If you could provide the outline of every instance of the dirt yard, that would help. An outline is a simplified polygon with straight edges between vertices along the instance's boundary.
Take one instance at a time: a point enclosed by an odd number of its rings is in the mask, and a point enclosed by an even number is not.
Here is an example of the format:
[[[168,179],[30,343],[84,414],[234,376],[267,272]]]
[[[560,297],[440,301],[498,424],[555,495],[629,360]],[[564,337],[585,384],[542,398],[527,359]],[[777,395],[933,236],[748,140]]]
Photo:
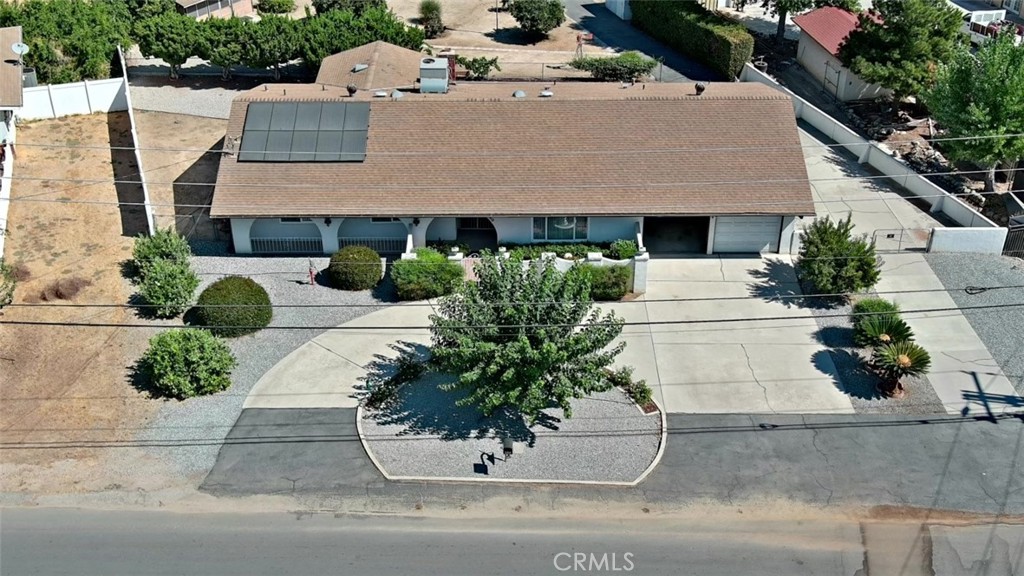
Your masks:
[[[568,19],[562,26],[550,32],[547,38],[537,41],[522,34],[515,19],[505,10],[497,12],[497,23],[494,3],[483,0],[451,0],[443,3],[442,17],[447,29],[445,33],[434,39],[427,40],[427,44],[439,50],[450,48],[455,52],[466,57],[497,57],[502,71],[491,74],[493,78],[551,78],[584,77],[588,76],[564,65],[573,58],[577,47],[577,35],[586,32],[576,23]],[[419,24],[418,11],[420,0],[388,0],[388,7],[410,24]],[[583,47],[585,54],[606,54],[598,42],[585,42]]]
[[[142,161],[146,171],[151,201],[158,206],[154,210],[158,227],[165,228],[171,226],[193,241],[213,241],[226,239],[229,233],[223,226],[213,225],[207,215],[210,210],[196,206],[211,204],[214,188],[205,184],[216,182],[219,154],[211,151],[222,147],[227,120],[160,112],[136,111],[136,119],[142,151]],[[172,148],[177,150],[157,150],[153,148]]]
[[[14,304],[37,304],[32,307],[8,306],[0,314],[3,321],[85,322],[115,324],[136,321],[133,311],[122,308],[58,308],[57,304],[126,303],[132,290],[120,271],[122,263],[131,256],[132,237],[146,226],[142,209],[120,209],[116,202],[141,198],[136,187],[27,179],[49,177],[63,179],[126,179],[138,171],[129,153],[113,152],[108,147],[130,145],[128,116],[123,113],[74,117],[29,123],[19,127],[17,155],[5,258],[20,269],[21,280],[15,292]],[[0,433],[3,437],[0,467],[0,492],[97,490],[109,483],[109,457],[129,458],[142,471],[140,478],[156,475],[157,463],[147,463],[132,447],[112,449],[101,446],[128,442],[157,406],[130,383],[129,366],[142,354],[151,331],[130,328],[5,325],[0,331]],[[64,148],[37,147],[43,143],[69,146]],[[97,146],[91,149],[70,146]]]

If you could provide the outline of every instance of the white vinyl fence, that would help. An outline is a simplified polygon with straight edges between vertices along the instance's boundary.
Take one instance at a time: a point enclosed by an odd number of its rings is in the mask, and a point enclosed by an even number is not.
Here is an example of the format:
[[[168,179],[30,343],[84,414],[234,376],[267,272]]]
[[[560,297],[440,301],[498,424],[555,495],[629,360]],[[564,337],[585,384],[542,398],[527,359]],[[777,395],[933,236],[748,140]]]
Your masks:
[[[0,258],[4,255],[5,237],[8,226],[7,218],[9,209],[14,163],[15,149],[14,145],[16,138],[16,124],[12,119],[6,138],[8,144],[5,157],[2,166],[2,178],[0,178]]]
[[[23,120],[51,119],[72,115],[122,111],[129,110],[126,78],[112,78],[103,80],[89,80],[67,84],[39,86],[23,89],[24,103],[17,116]]]
[[[928,203],[932,212],[941,212],[963,227],[975,231],[970,235],[972,251],[992,252],[991,248],[1005,238],[1006,231],[960,199],[915,172],[908,164],[893,156],[891,151],[881,143],[867,140],[776,82],[773,78],[759,71],[748,62],[740,73],[740,82],[757,82],[775,87],[790,95],[793,100],[796,117],[805,121],[857,157],[860,163],[869,165],[915,196]],[[938,251],[949,244],[946,242],[934,243],[934,250]],[[965,234],[957,238],[968,238]]]

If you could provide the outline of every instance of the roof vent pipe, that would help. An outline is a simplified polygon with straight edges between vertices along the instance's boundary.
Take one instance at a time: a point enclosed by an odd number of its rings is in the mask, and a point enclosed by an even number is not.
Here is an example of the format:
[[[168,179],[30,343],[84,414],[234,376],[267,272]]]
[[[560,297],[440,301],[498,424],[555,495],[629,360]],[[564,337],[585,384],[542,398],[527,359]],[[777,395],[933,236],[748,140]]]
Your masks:
[[[356,95],[358,89],[356,85],[352,84],[348,84],[346,87],[349,96],[355,96],[355,93]]]
[[[699,82],[695,84],[695,91],[697,96],[699,96],[703,94],[703,93],[706,89],[707,85],[703,82]]]

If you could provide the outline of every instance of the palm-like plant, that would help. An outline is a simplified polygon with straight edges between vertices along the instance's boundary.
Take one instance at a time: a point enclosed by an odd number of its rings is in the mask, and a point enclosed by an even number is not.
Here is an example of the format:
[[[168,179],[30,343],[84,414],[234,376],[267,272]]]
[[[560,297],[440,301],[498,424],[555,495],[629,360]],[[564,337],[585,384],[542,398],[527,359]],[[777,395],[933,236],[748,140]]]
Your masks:
[[[864,316],[855,327],[854,338],[857,345],[863,347],[876,347],[913,340],[913,332],[907,323],[897,316],[893,315]]]
[[[883,392],[892,395],[901,395],[904,391],[901,379],[906,376],[917,376],[925,374],[930,367],[930,356],[926,350],[914,342],[910,340],[883,345],[875,349],[872,359],[873,364],[883,378]]]

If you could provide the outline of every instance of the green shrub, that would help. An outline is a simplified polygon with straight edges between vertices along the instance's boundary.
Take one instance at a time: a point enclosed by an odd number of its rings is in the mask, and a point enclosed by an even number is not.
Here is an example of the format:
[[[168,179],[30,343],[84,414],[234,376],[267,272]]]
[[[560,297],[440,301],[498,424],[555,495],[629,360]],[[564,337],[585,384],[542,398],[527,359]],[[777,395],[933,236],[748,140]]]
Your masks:
[[[596,301],[617,301],[622,299],[630,290],[632,270],[630,266],[619,265],[607,266],[595,266],[587,264],[580,264],[580,269],[590,281],[590,290],[591,298]]]
[[[457,56],[457,63],[465,68],[467,72],[467,79],[476,80],[481,80],[486,79],[492,70],[497,71],[501,71],[497,57],[492,58],[482,57],[468,58],[461,56]]]
[[[141,280],[145,274],[148,265],[158,260],[168,260],[183,263],[188,263],[192,255],[191,249],[186,239],[171,229],[157,230],[153,236],[139,236],[134,240],[132,267],[137,279]]]
[[[1,256],[0,259],[0,309],[13,302],[13,294],[16,286],[17,280],[14,267],[7,264]]]
[[[464,276],[464,268],[458,263],[447,260],[447,256],[431,248],[418,248],[416,251],[417,259],[395,261],[390,272],[399,300],[419,300],[438,297],[452,293]]]
[[[556,254],[559,257],[563,257],[566,253],[571,254],[573,258],[578,259],[586,258],[588,253],[597,252],[604,254],[609,250],[609,248],[591,244],[572,244],[568,243],[558,244],[516,244],[510,243],[504,245],[509,251],[512,257],[521,257],[524,259],[535,260],[540,258],[542,253],[548,252]]]
[[[379,254],[370,248],[363,246],[348,246],[333,254],[327,271],[327,275],[333,287],[338,289],[358,291],[373,288],[380,281],[382,273],[382,266]]]
[[[621,239],[612,242],[610,247],[606,252],[611,259],[624,260],[632,258],[639,252],[636,242],[632,240]]]
[[[204,330],[192,329],[177,329],[161,333],[150,340],[150,347],[139,362],[140,372],[154,388],[164,395],[177,398],[185,398],[213,393],[227,389],[230,385],[230,374],[236,363],[234,356],[224,342]]]
[[[630,82],[649,76],[657,65],[657,61],[643,56],[640,52],[630,51],[614,57],[593,57],[589,56],[576,58],[569,63],[571,67],[588,72],[596,79],[604,81],[613,81]]]
[[[262,14],[288,14],[294,11],[296,7],[295,0],[258,0],[256,7],[257,11]]]
[[[139,287],[139,295],[149,307],[148,309],[154,316],[166,318],[177,316],[187,309],[199,284],[199,278],[191,268],[188,262],[179,262],[171,260],[158,260],[153,261],[146,266],[144,275]]]
[[[457,248],[465,255],[471,252],[467,243],[460,243],[457,241],[447,241],[440,240],[432,242],[428,241],[426,246],[446,256],[451,254],[451,248]]]
[[[754,39],[744,26],[709,11],[693,0],[631,0],[632,24],[687,56],[697,59],[714,68],[730,80],[736,77],[753,54]]]
[[[610,371],[608,375],[613,385],[623,390],[636,404],[642,408],[653,402],[653,391],[647,384],[645,380],[633,380],[634,367],[626,366],[614,371]]]
[[[552,30],[560,26],[565,20],[565,8],[560,0],[511,0],[509,12],[519,25],[520,29],[529,34],[536,35],[545,35]]]
[[[863,236],[852,235],[853,224],[850,218],[834,222],[828,216],[812,223],[805,231],[796,267],[801,280],[812,285],[816,292],[838,296],[861,291],[873,287],[879,280],[880,268],[874,245]]]
[[[445,31],[445,26],[442,19],[442,8],[439,0],[422,0],[419,6],[420,22],[423,27],[426,38],[434,38],[441,34]]]
[[[880,298],[873,297],[860,300],[854,304],[852,311],[853,315],[853,323],[855,325],[868,318],[882,316],[890,316],[899,317],[899,306],[893,302]]]
[[[255,332],[269,324],[272,318],[272,306],[266,290],[252,279],[238,276],[228,276],[213,283],[200,294],[196,306],[196,323],[206,327],[213,333],[220,336],[231,337],[239,336]]]
[[[912,340],[914,335],[908,324],[896,315],[883,315],[867,317],[855,326],[854,338],[857,345],[864,347],[874,347]]]
[[[926,350],[916,343],[911,341],[905,341],[885,345],[875,349],[872,358],[872,363],[886,382],[886,389],[902,390],[901,379],[906,376],[917,376],[926,374],[930,367],[930,356]]]
[[[346,11],[351,12],[357,17],[361,16],[364,12],[372,8],[386,8],[386,4],[385,0],[312,0],[312,4],[317,15],[323,15],[332,11]]]

